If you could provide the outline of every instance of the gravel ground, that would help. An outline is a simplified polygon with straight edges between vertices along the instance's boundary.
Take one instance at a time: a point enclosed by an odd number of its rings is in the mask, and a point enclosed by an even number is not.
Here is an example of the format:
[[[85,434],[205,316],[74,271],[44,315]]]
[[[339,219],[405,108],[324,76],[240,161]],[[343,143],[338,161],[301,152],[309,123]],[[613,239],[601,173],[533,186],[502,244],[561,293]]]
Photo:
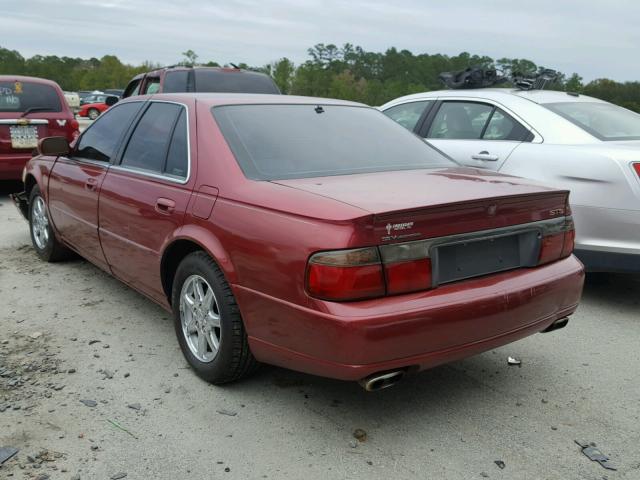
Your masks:
[[[608,276],[589,279],[581,306],[565,330],[535,336],[484,354],[416,375],[393,388],[369,394],[356,384],[319,378],[268,366],[247,381],[223,387],[208,386],[190,371],[179,350],[169,314],[82,259],[51,265],[40,262],[31,248],[26,224],[9,202],[6,185],[0,195],[0,445],[20,448],[19,453],[0,468],[0,478],[79,479],[258,479],[262,478],[475,479],[640,479],[640,307],[640,277]],[[618,469],[610,472],[583,455],[574,440],[596,443]],[[522,360],[522,366],[507,366],[508,355]],[[354,439],[355,429],[363,429],[367,438]]]

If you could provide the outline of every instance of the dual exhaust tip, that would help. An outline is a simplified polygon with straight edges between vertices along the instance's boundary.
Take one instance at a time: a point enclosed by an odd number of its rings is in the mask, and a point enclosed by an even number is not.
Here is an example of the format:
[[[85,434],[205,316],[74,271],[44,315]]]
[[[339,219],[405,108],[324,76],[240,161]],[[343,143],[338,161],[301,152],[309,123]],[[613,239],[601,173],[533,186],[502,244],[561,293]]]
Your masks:
[[[407,370],[403,369],[377,373],[376,373],[359,381],[359,383],[365,390],[370,392],[377,391],[394,386],[406,376]],[[553,331],[564,328],[568,323],[568,318],[564,317],[553,322],[552,324],[542,331],[542,333],[552,332]]]

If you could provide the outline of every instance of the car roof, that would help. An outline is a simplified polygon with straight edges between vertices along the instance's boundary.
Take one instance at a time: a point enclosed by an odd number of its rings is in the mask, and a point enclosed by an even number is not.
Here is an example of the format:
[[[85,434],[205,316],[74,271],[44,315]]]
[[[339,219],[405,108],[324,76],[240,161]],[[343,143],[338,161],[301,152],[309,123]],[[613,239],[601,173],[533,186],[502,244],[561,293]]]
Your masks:
[[[58,87],[57,83],[51,80],[37,77],[26,76],[16,75],[0,75],[0,81],[27,82],[42,84]]]
[[[449,96],[492,99],[497,101],[511,97],[519,97],[540,104],[566,102],[596,102],[607,103],[601,100],[581,94],[579,95],[569,92],[545,90],[523,90],[512,88],[483,88],[479,89],[466,89],[433,91],[409,95],[396,99],[389,103],[396,103],[396,101],[402,99],[402,101]]]
[[[213,106],[240,104],[303,104],[326,105],[353,106],[370,108],[369,106],[361,103],[354,102],[336,99],[313,97],[269,94],[231,93],[161,93],[148,96],[144,95],[142,96],[128,97],[122,101],[128,101],[131,99],[160,100],[183,101],[194,99],[200,102]]]

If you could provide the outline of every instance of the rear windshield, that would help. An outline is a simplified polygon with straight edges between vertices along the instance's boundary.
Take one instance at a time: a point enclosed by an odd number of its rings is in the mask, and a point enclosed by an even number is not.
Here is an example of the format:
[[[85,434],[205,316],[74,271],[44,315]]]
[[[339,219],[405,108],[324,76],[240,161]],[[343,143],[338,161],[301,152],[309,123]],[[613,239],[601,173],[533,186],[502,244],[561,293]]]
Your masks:
[[[543,106],[563,117],[599,139],[605,141],[634,140],[640,140],[640,115],[618,106],[612,104],[595,102],[563,102],[544,104]]]
[[[37,109],[37,111],[43,111],[60,112],[62,109],[60,98],[56,89],[51,86],[37,83],[14,81],[0,81],[0,112],[23,112],[28,109]]]
[[[453,166],[453,163],[406,129],[376,110],[367,107],[312,105],[233,105],[213,107],[213,114],[245,175],[250,179],[265,180],[303,178],[373,172],[444,167]]]
[[[267,75],[249,72],[195,69],[195,88],[197,92],[247,93],[266,94],[280,94],[279,90],[271,78]]]

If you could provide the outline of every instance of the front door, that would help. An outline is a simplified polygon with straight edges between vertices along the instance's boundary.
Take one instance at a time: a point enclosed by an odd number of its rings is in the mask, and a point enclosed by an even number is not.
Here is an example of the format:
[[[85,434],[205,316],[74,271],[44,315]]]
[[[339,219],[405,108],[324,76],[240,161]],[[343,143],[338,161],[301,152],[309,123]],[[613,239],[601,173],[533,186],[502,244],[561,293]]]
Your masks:
[[[102,186],[99,209],[100,225],[100,237],[104,253],[111,270],[117,277],[159,301],[167,301],[163,292],[160,272],[161,252],[166,242],[182,224],[191,193],[193,183],[189,165],[188,128],[188,111],[185,105],[167,102],[151,101],[138,122],[117,165],[109,169]]]
[[[53,166],[48,185],[48,202],[52,222],[60,236],[84,257],[104,269],[108,269],[98,238],[98,202],[101,185],[110,166],[110,162],[117,150],[121,136],[139,109],[141,104],[137,102],[124,104],[115,107],[97,121],[82,134],[73,150],[68,157],[59,157]]]
[[[503,110],[491,104],[472,101],[462,101],[444,100],[440,105],[430,121],[423,127],[421,135],[437,148],[441,150],[463,165],[478,168],[488,169],[498,171],[506,160],[517,146],[524,141],[530,141],[534,137],[529,130]]]

